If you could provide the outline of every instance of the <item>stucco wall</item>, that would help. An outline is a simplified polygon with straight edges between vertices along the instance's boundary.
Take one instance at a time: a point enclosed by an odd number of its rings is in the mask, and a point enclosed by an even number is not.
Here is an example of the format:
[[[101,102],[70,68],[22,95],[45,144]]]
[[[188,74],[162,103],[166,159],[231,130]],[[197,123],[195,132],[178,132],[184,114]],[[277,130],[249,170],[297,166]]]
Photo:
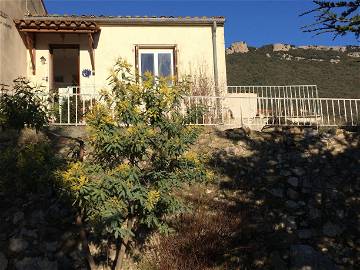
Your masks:
[[[95,59],[95,75],[88,78],[80,76],[80,85],[85,88],[89,85],[95,85],[99,88],[105,85],[110,69],[118,57],[124,58],[135,67],[135,45],[139,44],[144,45],[177,45],[178,53],[178,73],[179,77],[186,75],[193,75],[197,73],[201,70],[206,72],[210,80],[213,80],[213,57],[212,34],[211,26],[109,26],[101,26],[101,32],[96,40]],[[35,76],[31,76],[30,71],[28,74],[34,81],[48,87],[50,83],[45,79],[50,77],[50,60],[44,65],[40,64],[40,59],[43,55],[48,61],[49,57],[49,44],[80,44],[80,72],[84,69],[91,69],[91,65],[90,56],[88,50],[88,41],[86,35],[76,34],[37,34],[36,59],[37,71]],[[225,90],[226,82],[225,48],[224,35],[224,27],[217,27],[217,49],[219,80],[221,89]]]
[[[22,18],[26,14],[27,10],[32,14],[42,15],[46,13],[40,0],[28,0],[27,6],[25,0],[0,0],[0,83],[11,84],[12,80],[20,76],[26,76],[28,67],[26,48],[22,39],[13,22],[13,19],[17,19]]]

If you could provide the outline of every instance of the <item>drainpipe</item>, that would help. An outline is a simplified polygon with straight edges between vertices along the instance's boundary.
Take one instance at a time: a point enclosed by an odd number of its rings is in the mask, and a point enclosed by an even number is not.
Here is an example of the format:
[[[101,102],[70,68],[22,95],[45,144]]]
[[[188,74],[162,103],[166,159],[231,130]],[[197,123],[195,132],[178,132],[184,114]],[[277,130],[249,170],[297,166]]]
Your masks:
[[[222,124],[224,123],[223,119],[222,108],[221,104],[219,87],[218,70],[217,48],[217,40],[216,36],[217,28],[217,23],[218,22],[214,21],[212,27],[212,35],[213,55],[213,62],[214,72],[215,92],[215,96],[217,96],[216,102],[218,121]]]
[[[25,6],[26,12],[25,16],[29,16],[30,14],[28,6],[28,0],[25,1]]]
[[[217,48],[217,40],[216,36],[217,28],[217,23],[218,22],[214,21],[212,27],[212,36],[213,54],[213,61],[214,73],[215,91],[215,95],[218,96],[219,96],[220,93],[219,92],[218,73]]]

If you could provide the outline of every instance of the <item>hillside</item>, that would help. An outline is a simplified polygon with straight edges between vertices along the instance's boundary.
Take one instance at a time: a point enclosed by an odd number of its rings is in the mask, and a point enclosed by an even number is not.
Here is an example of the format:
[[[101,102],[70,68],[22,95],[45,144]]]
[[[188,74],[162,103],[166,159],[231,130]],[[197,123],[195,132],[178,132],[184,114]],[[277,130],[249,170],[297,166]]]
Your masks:
[[[228,85],[283,85],[306,84],[314,84],[318,85],[320,97],[347,97],[360,98],[360,48],[355,46],[349,47],[332,47],[308,46],[296,47],[289,45],[280,44],[268,45],[258,48],[247,47],[247,43],[234,43],[231,48],[227,49],[227,54],[226,58],[227,64]]]

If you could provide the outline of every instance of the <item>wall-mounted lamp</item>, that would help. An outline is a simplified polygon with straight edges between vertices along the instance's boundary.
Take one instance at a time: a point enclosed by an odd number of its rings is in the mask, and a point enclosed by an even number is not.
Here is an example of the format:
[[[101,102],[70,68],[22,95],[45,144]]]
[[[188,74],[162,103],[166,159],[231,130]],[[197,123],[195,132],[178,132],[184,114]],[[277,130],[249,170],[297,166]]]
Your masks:
[[[46,59],[43,55],[40,59],[41,64],[45,65],[46,63]]]

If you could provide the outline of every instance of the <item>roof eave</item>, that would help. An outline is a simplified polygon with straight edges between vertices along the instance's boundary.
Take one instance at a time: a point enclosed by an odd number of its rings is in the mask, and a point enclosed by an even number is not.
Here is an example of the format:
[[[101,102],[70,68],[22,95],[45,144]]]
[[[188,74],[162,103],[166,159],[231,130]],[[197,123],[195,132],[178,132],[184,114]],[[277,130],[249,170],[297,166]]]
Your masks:
[[[138,17],[93,17],[71,16],[33,16],[26,16],[25,19],[37,21],[41,20],[74,21],[90,21],[98,23],[100,25],[150,25],[163,26],[161,25],[170,26],[182,26],[180,25],[189,26],[209,26],[216,22],[218,26],[223,26],[225,22],[225,18],[221,17],[213,18],[168,18]]]

